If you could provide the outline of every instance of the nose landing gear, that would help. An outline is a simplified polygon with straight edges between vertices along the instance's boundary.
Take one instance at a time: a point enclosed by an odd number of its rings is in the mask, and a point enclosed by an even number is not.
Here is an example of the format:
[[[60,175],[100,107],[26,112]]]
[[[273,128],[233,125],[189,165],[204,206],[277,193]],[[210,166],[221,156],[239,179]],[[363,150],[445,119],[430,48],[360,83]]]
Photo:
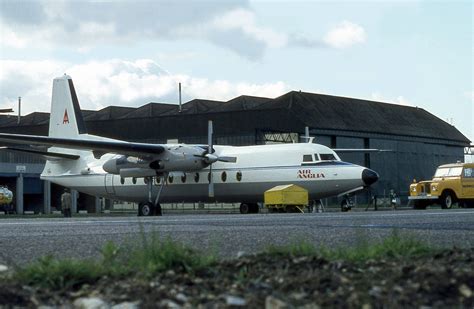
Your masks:
[[[139,203],[138,212],[138,216],[162,216],[162,209],[159,203],[159,198],[168,175],[166,174],[161,176],[157,176],[157,180],[159,183],[159,189],[155,198],[154,203],[152,198],[153,182],[153,177],[145,177],[145,181],[148,187],[148,201]]]

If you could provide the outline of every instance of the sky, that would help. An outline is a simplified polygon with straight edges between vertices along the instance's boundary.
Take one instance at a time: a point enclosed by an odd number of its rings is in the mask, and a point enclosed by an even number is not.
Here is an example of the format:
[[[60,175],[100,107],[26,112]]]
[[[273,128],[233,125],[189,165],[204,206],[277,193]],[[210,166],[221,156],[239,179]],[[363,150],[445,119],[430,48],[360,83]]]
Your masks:
[[[22,115],[36,111],[50,112],[52,78],[66,74],[72,76],[82,109],[100,109],[110,105],[138,107],[150,102],[178,103],[178,82],[183,84],[183,102],[196,98],[226,101],[240,95],[254,95],[274,98],[292,90],[359,98],[420,107],[453,125],[472,141],[474,140],[473,31],[474,6],[472,1],[256,1],[237,0],[217,1],[128,0],[106,1],[36,0],[0,0],[0,108],[17,108],[18,97],[22,96]]]

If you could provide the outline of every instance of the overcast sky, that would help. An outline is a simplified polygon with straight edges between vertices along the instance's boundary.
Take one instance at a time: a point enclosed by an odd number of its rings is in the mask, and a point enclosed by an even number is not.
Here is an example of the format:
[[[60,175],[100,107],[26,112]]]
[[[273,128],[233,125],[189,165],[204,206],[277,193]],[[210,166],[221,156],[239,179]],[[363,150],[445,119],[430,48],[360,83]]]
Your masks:
[[[24,112],[49,111],[52,79],[67,72],[73,78],[82,108],[99,109],[109,105],[140,106],[151,101],[173,103],[178,102],[177,83],[182,81],[185,101],[195,98],[225,100],[244,94],[271,97],[277,97],[291,90],[298,90],[367,99],[421,107],[456,126],[469,139],[474,140],[473,31],[473,1],[243,1],[125,1],[0,0],[0,108],[13,107],[16,111],[17,97],[22,96]]]

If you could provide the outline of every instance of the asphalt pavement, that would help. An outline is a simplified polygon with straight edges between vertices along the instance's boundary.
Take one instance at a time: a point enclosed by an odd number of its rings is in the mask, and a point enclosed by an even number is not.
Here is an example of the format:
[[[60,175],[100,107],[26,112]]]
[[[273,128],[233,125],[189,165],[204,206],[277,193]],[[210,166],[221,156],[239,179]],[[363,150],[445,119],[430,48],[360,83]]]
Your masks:
[[[450,248],[454,246],[463,247],[474,247],[474,209],[438,210],[365,211],[343,213],[265,214],[240,215],[234,214],[205,214],[167,215],[147,218],[134,216],[110,217],[36,218],[0,218],[0,264],[12,265],[16,264],[20,265],[48,254],[60,257],[73,257],[82,258],[99,257],[102,246],[109,240],[118,244],[129,243],[136,245],[143,244],[144,239],[155,233],[161,237],[168,237],[185,243],[199,250],[216,253],[225,258],[232,258],[241,253],[256,253],[271,245],[281,245],[297,242],[302,240],[329,247],[350,246],[362,241],[377,241],[392,234],[395,229],[403,235],[409,235],[426,241],[436,246]]]

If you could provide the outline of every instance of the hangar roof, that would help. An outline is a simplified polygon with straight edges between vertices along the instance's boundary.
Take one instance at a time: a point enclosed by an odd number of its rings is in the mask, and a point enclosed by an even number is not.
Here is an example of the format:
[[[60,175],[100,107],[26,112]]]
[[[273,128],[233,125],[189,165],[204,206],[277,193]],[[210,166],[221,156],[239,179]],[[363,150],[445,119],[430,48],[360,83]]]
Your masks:
[[[195,99],[182,105],[182,115],[233,113],[237,112],[252,113],[256,111],[283,111],[282,115],[290,114],[306,126],[316,129],[343,131],[375,133],[406,136],[412,136],[455,141],[468,144],[469,140],[453,126],[438,118],[422,108],[343,97],[302,92],[292,91],[274,99],[250,96],[240,96],[225,102],[209,100]],[[89,121],[95,121],[129,119],[139,118],[176,117],[179,113],[177,104],[149,103],[137,108],[112,106],[96,111],[83,110],[84,120]],[[21,126],[41,125],[48,123],[48,114],[36,112],[22,117]],[[0,127],[11,127],[16,126],[17,116],[0,115]],[[250,116],[240,116],[250,120]]]

